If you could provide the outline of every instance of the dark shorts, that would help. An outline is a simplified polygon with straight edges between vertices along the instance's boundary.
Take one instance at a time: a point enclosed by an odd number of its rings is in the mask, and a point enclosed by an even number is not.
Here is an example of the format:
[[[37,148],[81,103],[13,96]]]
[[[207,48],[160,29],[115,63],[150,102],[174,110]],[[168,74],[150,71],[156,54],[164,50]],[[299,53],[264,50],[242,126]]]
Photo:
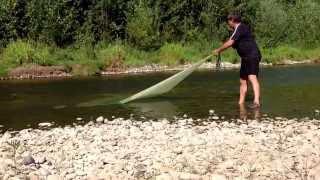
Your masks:
[[[240,77],[242,79],[248,80],[248,75],[254,75],[258,76],[259,72],[259,67],[260,59],[262,59],[258,57],[255,57],[251,58],[242,58],[241,60]]]

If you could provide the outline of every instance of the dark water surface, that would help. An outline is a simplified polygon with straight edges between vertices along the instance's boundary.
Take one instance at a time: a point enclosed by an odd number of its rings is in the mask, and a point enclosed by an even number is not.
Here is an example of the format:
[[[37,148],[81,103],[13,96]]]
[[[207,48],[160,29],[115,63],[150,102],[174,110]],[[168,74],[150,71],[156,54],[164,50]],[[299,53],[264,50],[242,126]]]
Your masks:
[[[157,118],[187,115],[196,118],[207,117],[209,109],[214,109],[218,115],[228,118],[239,118],[239,109],[237,105],[238,95],[238,70],[216,71],[198,71],[190,76],[171,92],[161,97],[130,103],[126,105],[118,105],[114,103],[156,83],[168,77],[174,73],[159,73],[139,75],[130,75],[107,77],[96,77],[53,80],[39,80],[5,81],[0,82],[0,124],[6,129],[19,129],[29,127],[34,127],[41,122],[53,122],[57,125],[63,125],[75,123],[77,117],[82,117],[86,121],[92,120],[99,116],[109,117],[113,116],[127,117],[131,114],[138,116],[143,115],[152,118]],[[320,109],[320,65],[300,65],[298,66],[265,68],[261,69],[262,101],[263,105],[260,113],[272,116],[299,117],[315,117],[314,109]],[[101,101],[106,105],[96,107]],[[253,98],[250,91],[248,101]],[[249,115],[256,113],[248,110]]]

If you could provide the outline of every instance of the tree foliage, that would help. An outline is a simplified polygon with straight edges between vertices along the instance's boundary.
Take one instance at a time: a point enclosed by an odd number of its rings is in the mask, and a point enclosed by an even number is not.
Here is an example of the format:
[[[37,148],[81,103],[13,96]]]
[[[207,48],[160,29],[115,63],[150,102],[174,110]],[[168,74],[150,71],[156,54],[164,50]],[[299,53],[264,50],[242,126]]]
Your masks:
[[[195,41],[199,39],[214,40],[221,40],[229,35],[225,24],[225,20],[228,13],[236,11],[242,15],[245,22],[251,26],[258,40],[266,47],[272,47],[284,43],[291,43],[309,45],[318,45],[320,41],[318,30],[320,23],[320,2],[316,0],[262,0],[258,1],[253,0],[136,0],[13,0],[0,0],[0,46],[4,47],[11,41],[26,39],[54,45],[61,47],[65,47],[79,43],[84,43],[93,45],[100,41],[112,42],[117,40],[121,40],[144,50],[158,48],[167,42],[182,42]]]

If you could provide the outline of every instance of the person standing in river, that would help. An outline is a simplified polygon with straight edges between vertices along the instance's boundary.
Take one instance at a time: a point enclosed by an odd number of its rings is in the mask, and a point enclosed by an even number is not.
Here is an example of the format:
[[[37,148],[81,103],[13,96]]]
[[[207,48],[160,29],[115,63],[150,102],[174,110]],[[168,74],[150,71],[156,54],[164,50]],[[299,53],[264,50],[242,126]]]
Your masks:
[[[261,104],[260,103],[260,86],[258,78],[259,70],[259,65],[261,58],[261,54],[258,46],[253,36],[249,27],[241,22],[241,17],[238,15],[232,14],[228,16],[227,21],[228,26],[233,30],[231,37],[219,48],[214,50],[213,53],[216,55],[218,55],[228,48],[233,47],[241,58],[240,79],[240,90],[239,105],[244,105],[246,96],[249,82],[250,82],[253,88],[254,96],[254,100],[252,105],[249,106],[252,108],[259,108]]]

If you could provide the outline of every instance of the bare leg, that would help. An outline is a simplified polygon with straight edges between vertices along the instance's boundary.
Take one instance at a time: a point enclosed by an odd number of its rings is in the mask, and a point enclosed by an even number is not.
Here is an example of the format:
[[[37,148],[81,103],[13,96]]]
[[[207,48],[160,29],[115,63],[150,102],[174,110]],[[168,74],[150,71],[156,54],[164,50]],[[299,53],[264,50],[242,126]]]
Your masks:
[[[244,104],[247,91],[247,80],[240,78],[240,93],[239,102],[240,106],[242,104]]]
[[[247,110],[244,104],[239,104],[240,119],[246,121],[247,119]]]
[[[260,85],[258,79],[256,75],[249,75],[248,78],[251,83],[253,89],[254,95],[254,102],[252,102],[258,105],[260,105]]]

